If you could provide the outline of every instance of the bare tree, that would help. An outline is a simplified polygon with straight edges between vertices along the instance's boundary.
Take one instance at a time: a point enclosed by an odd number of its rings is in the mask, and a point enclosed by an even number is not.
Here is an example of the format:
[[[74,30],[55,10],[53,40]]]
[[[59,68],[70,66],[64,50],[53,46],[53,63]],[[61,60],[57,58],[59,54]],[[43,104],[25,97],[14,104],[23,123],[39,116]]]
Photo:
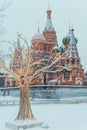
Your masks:
[[[5,11],[9,5],[11,3],[9,3],[5,0],[0,0],[0,35],[4,34],[5,30],[4,26],[3,25],[5,15]]]
[[[16,120],[34,120],[35,118],[33,114],[31,109],[30,100],[29,96],[30,86],[34,79],[41,75],[42,75],[43,72],[47,70],[55,64],[60,59],[60,55],[58,53],[52,60],[52,58],[48,60],[51,60],[47,66],[43,67],[41,67],[35,70],[35,66],[39,65],[46,59],[41,59],[38,61],[34,61],[32,57],[32,49],[33,48],[29,47],[27,40],[20,35],[18,35],[18,40],[17,44],[15,41],[14,46],[14,50],[16,51],[14,51],[12,65],[11,64],[10,68],[5,65],[4,63],[0,62],[0,66],[7,71],[7,72],[12,74],[13,75],[16,82],[20,87],[20,102],[18,116],[17,114]]]

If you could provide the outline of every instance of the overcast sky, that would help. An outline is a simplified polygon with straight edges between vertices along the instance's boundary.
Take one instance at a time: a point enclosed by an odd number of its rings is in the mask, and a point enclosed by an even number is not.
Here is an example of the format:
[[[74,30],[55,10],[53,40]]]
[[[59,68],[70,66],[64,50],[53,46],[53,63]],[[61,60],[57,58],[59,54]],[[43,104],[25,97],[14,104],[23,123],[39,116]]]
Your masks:
[[[52,10],[52,22],[55,29],[57,33],[58,43],[59,45],[62,44],[62,38],[67,35],[69,28],[69,22],[70,20],[72,24],[74,29],[75,29],[75,36],[76,36],[78,40],[78,44],[77,44],[79,52],[80,58],[81,56],[83,66],[86,68],[87,60],[87,20],[87,0],[50,0],[50,7]],[[47,16],[46,11],[48,7],[49,0],[9,0],[12,1],[9,7],[8,8],[5,12],[6,15],[4,24],[7,31],[5,35],[3,36],[5,40],[16,40],[16,38],[17,32],[18,32],[24,35],[28,40],[30,44],[31,39],[33,36],[37,31],[38,21],[40,22],[40,31],[42,32],[44,29],[46,21]]]

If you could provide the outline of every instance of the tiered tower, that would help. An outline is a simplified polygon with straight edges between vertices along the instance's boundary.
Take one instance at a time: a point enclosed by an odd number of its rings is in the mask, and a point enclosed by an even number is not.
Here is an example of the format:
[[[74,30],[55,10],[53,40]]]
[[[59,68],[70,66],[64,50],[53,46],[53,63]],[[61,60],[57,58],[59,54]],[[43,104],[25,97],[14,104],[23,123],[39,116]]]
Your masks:
[[[19,38],[18,37],[17,42],[14,52],[14,55],[10,65],[11,69],[15,71],[16,67],[20,67],[20,64],[22,60],[22,48],[21,47]]]
[[[64,71],[63,76],[63,84],[84,84],[84,69],[82,69],[82,64],[81,66],[80,58],[78,53],[77,44],[78,40],[77,39],[74,35],[74,29],[69,29],[69,32],[67,36],[63,38],[63,43],[65,47],[65,51],[67,55],[66,56],[65,62],[64,64],[65,68],[69,68],[72,70],[69,72]],[[68,75],[70,75],[70,76],[69,80],[67,80]]]
[[[52,10],[49,8],[47,11],[47,21],[44,29],[43,34],[46,39],[46,51],[51,52],[52,48],[56,45],[57,45],[57,39],[56,32],[54,28],[52,23],[51,16]]]
[[[39,61],[37,60],[45,59],[47,55],[46,54],[46,40],[42,33],[41,33],[39,29],[38,30],[38,31],[33,37],[31,41],[32,43],[32,56],[34,61]],[[33,84],[41,84],[42,78],[41,76],[37,78],[33,81]],[[42,62],[44,63],[36,65],[34,68],[34,70],[38,70],[38,68],[43,68],[41,67],[45,65],[45,61]]]

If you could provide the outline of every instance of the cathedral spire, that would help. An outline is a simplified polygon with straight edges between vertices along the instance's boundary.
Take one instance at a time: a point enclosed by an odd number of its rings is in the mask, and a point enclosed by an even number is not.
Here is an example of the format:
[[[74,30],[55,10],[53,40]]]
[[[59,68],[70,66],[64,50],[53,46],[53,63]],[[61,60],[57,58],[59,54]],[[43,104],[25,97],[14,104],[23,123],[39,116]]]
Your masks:
[[[50,7],[50,3],[49,1],[47,12],[47,17],[49,13],[50,17],[51,18],[52,9],[51,11]]]
[[[47,14],[47,20],[46,25],[44,31],[51,30],[49,31],[54,31],[54,28],[51,20],[51,16],[52,10],[50,8],[50,4],[48,5]]]
[[[71,29],[71,22],[70,21],[68,22],[69,30]]]
[[[51,11],[50,6],[49,4],[47,11],[47,20],[44,31],[43,30],[43,34],[46,40],[47,46],[47,51],[51,52],[52,48],[56,45],[57,45],[58,42],[57,41],[56,31],[55,30],[52,23],[51,17],[52,9]]]
[[[48,9],[50,9],[50,2],[49,0]]]

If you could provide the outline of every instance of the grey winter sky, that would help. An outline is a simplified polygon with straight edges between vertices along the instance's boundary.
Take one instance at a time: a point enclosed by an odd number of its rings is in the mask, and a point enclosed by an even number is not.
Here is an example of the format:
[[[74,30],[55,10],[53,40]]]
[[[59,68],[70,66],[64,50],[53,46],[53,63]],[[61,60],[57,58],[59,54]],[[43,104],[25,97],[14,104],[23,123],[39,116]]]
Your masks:
[[[87,0],[50,0],[50,7],[52,10],[52,21],[55,29],[57,33],[58,43],[59,45],[62,44],[62,38],[67,35],[69,27],[69,22],[70,20],[72,24],[74,29],[75,29],[75,35],[78,39],[78,44],[77,44],[80,57],[81,57],[82,63],[86,70],[87,70]],[[5,35],[2,37],[6,40],[16,40],[16,38],[17,32],[18,32],[24,35],[28,39],[29,43],[30,43],[32,36],[37,32],[38,20],[40,23],[40,31],[42,32],[45,26],[46,20],[47,14],[46,16],[46,11],[48,7],[49,0],[12,0],[12,2],[11,4],[5,12],[6,15],[4,24],[7,31]],[[7,49],[7,44],[6,47]]]

